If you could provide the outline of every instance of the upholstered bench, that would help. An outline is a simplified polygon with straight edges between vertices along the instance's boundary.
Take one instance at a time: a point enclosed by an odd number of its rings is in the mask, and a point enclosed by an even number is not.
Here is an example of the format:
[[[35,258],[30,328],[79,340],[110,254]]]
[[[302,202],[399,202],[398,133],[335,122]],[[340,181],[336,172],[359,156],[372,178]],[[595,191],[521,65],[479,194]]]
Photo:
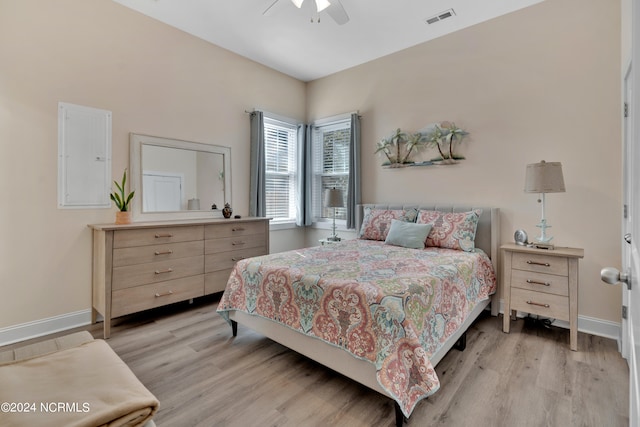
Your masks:
[[[160,403],[144,386],[104,340],[94,340],[90,333],[85,331],[21,347],[0,353],[0,426],[74,426],[93,427],[98,426],[155,427],[152,418]]]

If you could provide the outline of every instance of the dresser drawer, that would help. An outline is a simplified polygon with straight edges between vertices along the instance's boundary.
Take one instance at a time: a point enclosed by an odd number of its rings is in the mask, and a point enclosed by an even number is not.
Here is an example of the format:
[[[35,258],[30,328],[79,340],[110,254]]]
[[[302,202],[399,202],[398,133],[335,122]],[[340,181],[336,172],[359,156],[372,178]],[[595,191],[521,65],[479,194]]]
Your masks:
[[[565,296],[569,296],[568,280],[568,276],[563,276],[519,270],[512,270],[511,286],[519,288],[526,289],[538,292],[542,292]]]
[[[205,274],[205,294],[209,294],[217,292],[221,292],[225,290],[227,283],[231,273],[232,269],[225,269],[222,270],[211,272]]]
[[[204,255],[194,257],[180,258],[173,260],[162,261],[150,263],[113,268],[113,276],[112,289],[114,290],[134,287],[136,286],[196,275],[204,273]]]
[[[203,240],[204,230],[204,226],[170,227],[147,228],[127,230],[118,230],[114,232],[114,238],[113,247],[118,248],[170,243],[199,240]]]
[[[248,258],[265,254],[265,250],[262,248],[249,248],[251,249],[246,249],[221,253],[211,254],[205,256],[205,272],[208,273],[210,272],[229,269],[233,267],[237,261]]]
[[[559,257],[540,254],[512,253],[512,268],[522,270],[568,276],[568,261],[566,257]]]
[[[516,288],[511,288],[511,309],[539,315],[551,318],[568,321],[569,319],[569,297]]]
[[[203,295],[204,283],[204,275],[198,275],[189,277],[125,289],[114,291],[112,295],[112,317],[116,317],[169,304],[201,296]]]
[[[205,254],[210,254],[222,252],[226,252],[235,250],[255,248],[264,248],[266,245],[266,235],[263,233],[260,234],[246,235],[231,237],[212,239],[205,240]]]
[[[116,267],[169,260],[180,258],[197,256],[203,254],[204,241],[200,240],[176,243],[170,243],[158,245],[153,245],[114,249],[113,254],[113,265]]]
[[[265,233],[267,229],[264,221],[258,222],[223,223],[205,225],[205,239],[213,239],[225,237],[230,237],[243,236],[247,235]]]

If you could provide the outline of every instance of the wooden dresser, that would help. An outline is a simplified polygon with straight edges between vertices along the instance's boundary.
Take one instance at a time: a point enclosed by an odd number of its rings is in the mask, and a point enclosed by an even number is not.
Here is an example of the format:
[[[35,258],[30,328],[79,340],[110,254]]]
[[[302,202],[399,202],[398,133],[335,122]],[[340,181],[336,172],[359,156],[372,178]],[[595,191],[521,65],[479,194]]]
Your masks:
[[[148,222],[142,222],[123,225],[107,224],[89,225],[93,230],[93,285],[92,320],[95,324],[98,312],[104,317],[104,337],[109,338],[111,318],[223,291],[235,262],[241,259],[269,253],[269,220],[265,218],[247,218],[243,219],[220,219]]]
[[[549,318],[568,321],[570,328],[570,349],[577,352],[578,286],[578,260],[584,257],[584,250],[580,248],[557,247],[552,250],[531,248],[510,243],[501,246],[503,253],[503,288],[504,308],[503,331],[509,333],[512,310],[525,312]]]

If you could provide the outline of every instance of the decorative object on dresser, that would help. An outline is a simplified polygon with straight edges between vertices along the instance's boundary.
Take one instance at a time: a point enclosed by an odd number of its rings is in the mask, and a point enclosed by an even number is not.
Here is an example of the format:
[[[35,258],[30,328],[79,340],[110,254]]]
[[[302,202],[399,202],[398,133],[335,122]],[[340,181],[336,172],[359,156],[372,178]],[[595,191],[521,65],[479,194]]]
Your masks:
[[[233,211],[229,203],[225,203],[223,210],[222,208],[222,213],[225,219],[226,218],[230,218],[232,214]]]
[[[334,187],[325,191],[324,206],[329,208],[333,208],[333,216],[332,235],[325,240],[334,242],[342,240],[337,236],[336,231],[336,208],[344,207],[344,200],[343,193],[341,189],[337,189]]]
[[[552,227],[547,224],[545,216],[545,193],[565,192],[565,188],[562,170],[562,166],[560,162],[547,162],[543,160],[540,163],[528,164],[526,170],[525,188],[524,191],[528,193],[540,193],[540,199],[537,200],[542,204],[541,222],[537,226],[540,230],[541,234],[533,244],[539,246],[548,245],[548,249],[554,249],[550,243],[553,237],[546,234],[546,229]]]
[[[136,191],[132,191],[125,195],[125,189],[127,178],[126,170],[125,168],[121,183],[114,181],[117,191],[113,191],[110,195],[111,200],[113,201],[118,209],[115,222],[117,224],[128,224],[132,222],[131,213],[129,210],[129,205]]]
[[[112,318],[221,291],[225,288],[231,270],[237,261],[245,258],[267,254],[269,250],[269,218],[246,218],[228,220],[218,219],[184,220],[133,223],[128,225],[103,224],[90,226],[93,230],[93,300],[92,320],[95,324],[98,313],[104,317],[104,337],[109,338]]]
[[[512,311],[519,311],[559,320],[568,321],[570,328],[570,349],[577,352],[578,283],[578,260],[584,257],[584,250],[580,248],[556,247],[553,251],[509,243],[501,246],[503,253],[503,287],[504,310],[503,329],[504,333],[509,333]]]

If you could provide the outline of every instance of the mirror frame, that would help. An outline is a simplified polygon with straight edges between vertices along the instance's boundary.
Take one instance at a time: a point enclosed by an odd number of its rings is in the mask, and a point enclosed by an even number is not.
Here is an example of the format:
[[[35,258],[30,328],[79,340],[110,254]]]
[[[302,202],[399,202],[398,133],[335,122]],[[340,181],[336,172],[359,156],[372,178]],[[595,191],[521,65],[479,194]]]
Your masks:
[[[135,195],[131,201],[131,212],[135,221],[153,221],[189,219],[222,218],[222,209],[225,203],[231,204],[232,197],[231,188],[231,148],[222,146],[147,135],[130,133],[129,183],[130,191],[136,191]],[[149,145],[198,151],[223,155],[224,175],[224,202],[217,210],[204,210],[192,211],[186,210],[178,211],[142,212],[142,170],[142,149],[143,145]]]

